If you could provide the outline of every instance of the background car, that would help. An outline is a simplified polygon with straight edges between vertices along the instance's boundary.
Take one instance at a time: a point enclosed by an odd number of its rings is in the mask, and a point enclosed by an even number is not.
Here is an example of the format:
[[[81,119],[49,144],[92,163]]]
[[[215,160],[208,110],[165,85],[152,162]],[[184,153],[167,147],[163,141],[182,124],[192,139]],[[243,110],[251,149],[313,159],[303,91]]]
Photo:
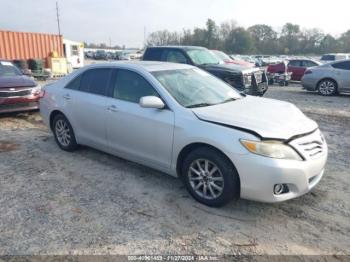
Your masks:
[[[203,47],[193,46],[161,46],[159,47],[147,47],[143,56],[143,60],[148,61],[160,61],[187,64],[196,66],[212,74],[228,83],[235,88],[250,95],[261,96],[267,91],[268,87],[266,73],[258,68],[249,68],[231,64],[222,64],[220,59],[207,49]]]
[[[106,51],[102,50],[97,50],[95,53],[94,58],[97,60],[106,60],[108,59],[108,55]]]
[[[221,51],[217,50],[211,50],[215,56],[226,64],[234,64],[239,65],[245,67],[255,67],[255,64],[250,63],[241,59],[239,59],[235,57],[229,56],[225,53]]]
[[[328,96],[336,94],[340,92],[350,92],[350,60],[342,60],[310,68],[306,71],[302,79],[302,85],[306,90],[313,91],[318,91],[322,95]]]
[[[291,80],[296,81],[300,81],[304,74],[307,68],[316,66],[321,65],[321,63],[317,61],[308,59],[292,59],[287,62],[287,72],[291,72],[292,73],[291,78]],[[267,68],[267,73],[272,74],[278,73],[280,74],[285,72],[286,68],[286,63],[282,62],[282,63],[273,64],[269,64]]]
[[[325,54],[320,58],[322,59],[320,59],[322,63],[326,63],[340,60],[350,59],[350,54],[340,53],[331,53],[329,54]]]
[[[34,110],[39,108],[39,104],[38,104],[41,88],[33,79],[23,74],[14,64],[9,61],[4,60],[0,60],[0,113],[7,113],[12,112]]]

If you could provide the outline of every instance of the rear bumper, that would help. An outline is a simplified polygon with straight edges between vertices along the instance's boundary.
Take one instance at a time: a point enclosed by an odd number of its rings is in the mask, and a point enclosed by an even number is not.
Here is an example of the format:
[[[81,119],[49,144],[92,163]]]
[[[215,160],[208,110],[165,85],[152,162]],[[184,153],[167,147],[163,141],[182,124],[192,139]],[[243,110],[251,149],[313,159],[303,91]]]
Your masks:
[[[301,80],[301,82],[303,89],[305,89],[309,91],[317,91],[317,81],[313,79],[303,77]]]
[[[23,97],[9,98],[0,98],[0,113],[8,113],[25,111],[38,110],[39,108],[39,96],[30,95],[30,96]]]

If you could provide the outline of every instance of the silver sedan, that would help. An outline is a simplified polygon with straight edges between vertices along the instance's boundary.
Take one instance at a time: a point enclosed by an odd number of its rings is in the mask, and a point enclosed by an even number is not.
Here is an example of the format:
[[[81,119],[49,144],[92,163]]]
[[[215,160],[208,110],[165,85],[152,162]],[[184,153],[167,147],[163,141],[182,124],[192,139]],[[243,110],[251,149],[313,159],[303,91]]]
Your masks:
[[[278,202],[297,197],[310,191],[322,178],[327,157],[327,145],[316,123],[304,115],[300,110],[290,103],[269,99],[242,95],[226,83],[202,70],[188,65],[156,62],[117,62],[119,63],[97,64],[85,67],[58,81],[45,87],[40,102],[40,110],[46,124],[51,128],[58,146],[63,150],[70,151],[76,150],[79,145],[85,145],[146,165],[182,179],[190,194],[201,203],[212,206],[219,206],[239,197],[263,202]]]
[[[303,87],[307,90],[312,91],[318,91],[322,95],[328,96],[336,94],[340,92],[350,92],[350,60],[343,60],[329,63],[315,67],[312,67],[306,70],[301,82]]]

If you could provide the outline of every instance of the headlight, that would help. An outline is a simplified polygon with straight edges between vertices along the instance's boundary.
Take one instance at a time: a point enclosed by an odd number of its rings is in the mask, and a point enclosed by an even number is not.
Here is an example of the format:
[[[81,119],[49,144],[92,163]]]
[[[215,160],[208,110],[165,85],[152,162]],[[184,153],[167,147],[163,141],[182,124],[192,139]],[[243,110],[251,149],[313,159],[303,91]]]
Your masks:
[[[35,95],[39,95],[41,93],[41,89],[42,89],[40,85],[35,86],[32,90],[32,94]]]
[[[252,153],[263,156],[280,159],[299,160],[299,161],[303,160],[297,152],[291,147],[279,141],[272,141],[274,140],[266,141],[257,141],[245,140],[241,139],[240,141],[243,146],[249,151]]]

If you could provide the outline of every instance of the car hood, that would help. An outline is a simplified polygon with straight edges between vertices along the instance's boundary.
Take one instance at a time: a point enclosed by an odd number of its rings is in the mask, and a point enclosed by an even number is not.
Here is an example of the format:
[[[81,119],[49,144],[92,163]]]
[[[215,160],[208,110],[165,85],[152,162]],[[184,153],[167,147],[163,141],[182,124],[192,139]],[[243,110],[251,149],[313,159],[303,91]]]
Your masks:
[[[200,67],[208,71],[217,71],[219,70],[224,71],[241,72],[244,74],[246,74],[256,72],[260,70],[257,68],[250,68],[245,66],[234,64],[212,64],[214,65],[210,65],[200,66]]]
[[[192,110],[199,119],[206,121],[229,126],[252,133],[266,139],[278,139],[287,140],[295,136],[311,132],[318,128],[317,123],[306,116],[295,106],[290,103],[277,100],[250,96],[246,96],[241,99],[227,103],[210,106],[206,107],[194,108]]]
[[[35,81],[30,78],[26,76],[22,75],[22,76],[1,77],[0,78],[0,88],[19,87],[31,87],[36,85]]]

